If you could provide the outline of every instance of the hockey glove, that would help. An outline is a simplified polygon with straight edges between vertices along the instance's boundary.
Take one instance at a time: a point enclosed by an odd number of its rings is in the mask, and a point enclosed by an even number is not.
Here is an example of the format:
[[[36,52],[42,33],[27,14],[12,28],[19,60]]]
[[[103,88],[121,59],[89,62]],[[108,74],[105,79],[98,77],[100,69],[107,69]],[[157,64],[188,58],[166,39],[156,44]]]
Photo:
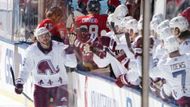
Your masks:
[[[157,95],[159,95],[161,88],[163,85],[164,84],[166,83],[166,80],[162,78],[158,77],[159,78],[153,79],[155,80],[151,79],[150,86],[151,91],[152,91]]]
[[[124,85],[129,86],[131,85],[126,78],[126,75],[128,74],[123,74],[121,75],[117,78],[115,84],[116,82],[117,86],[121,87],[120,88],[124,86]]]
[[[124,82],[123,84],[122,80],[123,76],[122,78],[123,75],[120,75],[116,80],[115,82],[118,87],[122,88],[124,86]]]
[[[100,50],[95,53],[102,59],[106,57],[106,53],[107,52]]]
[[[21,94],[23,91],[23,83],[22,79],[17,79],[15,82],[15,91],[17,94]]]

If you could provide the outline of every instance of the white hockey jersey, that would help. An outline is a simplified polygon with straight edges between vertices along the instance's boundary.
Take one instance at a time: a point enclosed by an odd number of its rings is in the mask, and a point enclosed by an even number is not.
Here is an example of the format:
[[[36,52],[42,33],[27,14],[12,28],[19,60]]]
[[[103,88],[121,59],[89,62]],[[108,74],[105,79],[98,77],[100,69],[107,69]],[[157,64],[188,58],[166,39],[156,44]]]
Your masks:
[[[159,60],[158,66],[158,70],[159,68],[160,73],[159,77],[166,79],[166,83],[167,83],[171,86],[172,96],[177,100],[184,96],[186,96],[190,97],[190,77],[189,79],[190,73],[190,55],[185,54],[185,55],[180,56],[173,58],[165,58],[160,61]]]
[[[183,54],[190,53],[190,39],[187,39],[181,43],[179,48],[180,54]]]
[[[52,49],[48,54],[44,54],[37,46],[37,43],[32,44],[32,45],[27,48],[25,56],[23,62],[21,70],[19,76],[25,83],[30,73],[32,73],[33,79],[35,84],[42,87],[54,87],[62,85],[67,84],[68,80],[68,76],[67,75],[65,66],[72,67],[72,68],[76,67],[77,63],[76,58],[74,54],[65,54],[65,53],[64,49],[68,47],[62,43],[60,43],[53,41],[52,44]]]
[[[168,54],[167,50],[166,50],[162,44],[159,44],[156,48],[154,52],[153,53],[153,61],[154,65],[152,66],[156,66],[158,62],[160,59]]]

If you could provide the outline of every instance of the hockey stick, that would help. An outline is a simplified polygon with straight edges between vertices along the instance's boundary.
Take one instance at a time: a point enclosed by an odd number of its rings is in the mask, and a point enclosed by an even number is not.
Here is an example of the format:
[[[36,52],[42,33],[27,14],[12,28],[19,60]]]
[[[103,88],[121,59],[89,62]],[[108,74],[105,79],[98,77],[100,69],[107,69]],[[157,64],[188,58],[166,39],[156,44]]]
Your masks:
[[[12,68],[12,67],[11,65],[10,70],[12,77],[14,87],[16,84],[15,83],[15,79],[14,72]],[[26,98],[32,102],[34,101],[25,93],[23,91],[22,93]]]

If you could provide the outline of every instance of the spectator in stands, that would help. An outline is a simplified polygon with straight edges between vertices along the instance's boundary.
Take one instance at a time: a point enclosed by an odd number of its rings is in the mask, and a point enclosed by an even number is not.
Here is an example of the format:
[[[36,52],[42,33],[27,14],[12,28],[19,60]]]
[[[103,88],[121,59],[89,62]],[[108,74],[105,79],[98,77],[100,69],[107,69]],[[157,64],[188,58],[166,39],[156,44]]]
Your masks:
[[[67,46],[60,42],[52,41],[51,38],[51,34],[45,27],[41,27],[36,29],[34,34],[38,41],[27,48],[26,53],[18,79],[16,80],[15,91],[17,94],[21,94],[23,90],[23,86],[26,82],[31,72],[34,80],[34,103],[35,107],[50,107],[48,103],[52,103],[57,107],[68,107],[68,95],[67,88],[68,80],[68,76],[66,72],[66,66],[71,68],[75,68],[77,64],[76,58],[74,54],[65,54],[65,49]]]
[[[178,7],[176,11],[177,13],[181,13],[182,12],[187,8],[190,6],[190,1],[188,0],[177,0],[175,6],[177,6]]]
[[[66,29],[63,21],[62,23],[61,20],[63,16],[63,10],[62,12],[61,8],[57,7],[52,7],[46,11],[46,19],[42,20],[38,25],[37,28],[44,27],[45,27],[49,30],[52,35],[52,40],[56,40],[57,41],[62,42],[67,33],[66,34]]]
[[[114,12],[116,7],[121,4],[119,0],[108,0],[107,2],[108,8],[108,12],[107,13],[109,14]]]
[[[76,9],[85,15],[88,14],[87,9],[87,4],[89,0],[78,0],[77,2],[78,4],[78,8]]]
[[[72,27],[73,25],[74,27],[74,21],[76,17],[83,16],[87,14],[86,6],[86,4],[87,6],[86,1],[79,0],[78,3],[78,7],[75,11],[71,5],[70,6],[70,14],[67,19],[66,23],[66,27],[68,30],[69,32]]]
[[[190,25],[190,7],[187,7],[186,9],[182,11],[179,15],[183,16],[184,17],[188,20],[188,21]]]
[[[131,16],[137,20],[139,20],[140,16],[140,10],[141,0],[126,0],[126,3],[125,3],[129,11],[129,16]]]

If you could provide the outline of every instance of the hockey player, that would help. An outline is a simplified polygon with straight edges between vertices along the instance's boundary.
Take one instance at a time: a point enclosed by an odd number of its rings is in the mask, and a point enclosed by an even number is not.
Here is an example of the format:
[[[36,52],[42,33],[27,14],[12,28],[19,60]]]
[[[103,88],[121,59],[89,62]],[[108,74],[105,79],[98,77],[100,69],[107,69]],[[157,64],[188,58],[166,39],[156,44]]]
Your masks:
[[[153,36],[157,36],[157,28],[160,23],[164,21],[164,17],[163,14],[157,13],[159,14],[154,14],[150,23],[151,35]]]
[[[154,66],[156,66],[158,61],[159,61],[159,58],[163,56],[164,55],[165,55],[164,41],[163,40],[169,36],[173,35],[171,33],[171,31],[169,25],[169,20],[160,21],[163,19],[159,19],[158,15],[157,17],[155,16],[156,19],[154,19],[156,22],[153,21],[150,26],[151,26],[151,32],[152,34],[150,35],[154,36],[155,44],[154,43],[153,54]]]
[[[107,15],[100,15],[100,11],[101,7],[99,6],[101,6],[99,1],[93,0],[91,1],[89,1],[87,5],[87,9],[88,13],[86,16],[82,16],[76,17],[75,22],[75,28],[84,27],[88,30],[90,34],[94,34],[97,38],[101,36],[101,34],[103,34],[104,36],[105,32],[104,34],[103,33],[103,32],[107,31],[106,32],[109,31],[109,30],[106,25]]]
[[[189,72],[190,66],[189,65],[190,59],[188,58],[190,58],[189,54],[180,54],[179,49],[179,42],[176,37],[172,36],[169,36],[165,41],[165,46],[169,54],[168,57],[161,59],[158,64],[158,68],[159,70],[156,76],[162,79],[162,81],[159,87],[160,95],[163,99],[167,99],[167,98],[172,96],[177,102],[177,103],[179,106],[180,107],[190,107],[190,78],[187,77],[190,75],[190,70]]]
[[[94,64],[93,57],[95,53],[98,57],[103,58],[105,57],[106,53],[104,52],[102,44],[97,40],[96,41],[96,36],[94,34],[90,34],[87,29],[83,27],[80,27],[76,29],[76,33],[77,33],[76,37],[73,37],[73,42],[69,42],[75,47],[75,52],[79,62],[79,65],[82,67],[84,67],[84,69],[89,71],[91,70],[98,69],[98,67],[95,62]],[[70,35],[70,37],[73,36],[75,35]]]
[[[134,52],[134,58],[130,58],[127,64],[127,67],[128,69],[126,73],[122,74],[116,79],[116,83],[119,87],[123,87],[125,85],[129,87],[136,88],[138,89],[141,84],[141,78],[142,74],[141,69],[141,65],[142,49],[142,36],[140,30],[141,32],[142,28],[141,24],[142,18],[138,23],[136,19],[132,19],[126,22],[128,31],[129,31],[129,35],[131,39],[132,44],[132,48]],[[150,56],[152,56],[152,48],[154,43],[153,38],[150,38]],[[150,69],[152,66],[152,59],[150,59]]]
[[[136,23],[138,23],[136,19],[132,19],[127,22],[127,23],[129,34],[130,37],[132,42],[133,42],[132,47],[134,51],[135,58],[130,58],[127,64],[127,67],[128,69],[126,73],[122,74],[118,77],[117,76],[116,83],[119,87],[123,87],[125,85],[131,87],[138,87],[140,85],[141,79],[141,65],[142,49],[142,38],[141,33],[140,35],[137,28],[138,24]],[[153,44],[154,42],[152,38],[150,38],[151,46],[150,50],[152,50]],[[150,66],[152,66],[152,62],[151,61]],[[150,55],[152,54],[151,52]]]
[[[77,37],[75,44],[78,49],[75,51],[78,57],[77,58],[79,59],[79,63],[83,63],[81,64],[84,65],[87,70],[92,70],[97,68],[97,67],[92,60],[88,60],[93,58],[93,52],[97,53],[97,48],[99,48],[98,50],[98,56],[103,57],[105,56],[103,55],[99,55],[104,53],[101,49],[103,48],[100,46],[94,46],[94,44],[101,44],[100,36],[105,35],[105,33],[110,30],[106,27],[106,23],[100,23],[102,22],[106,22],[107,18],[107,15],[100,15],[100,2],[96,0],[91,0],[93,1],[88,1],[87,6],[87,8],[88,14],[84,16],[80,16],[75,18],[75,24],[73,28],[73,30],[75,30]],[[82,32],[78,32],[77,29],[83,30]],[[82,43],[80,47],[78,43]],[[88,62],[92,62],[93,63],[90,63]],[[87,30],[84,30],[85,29]],[[85,62],[85,65],[84,63]]]
[[[125,17],[128,12],[127,7],[124,5],[120,5],[115,9],[114,13],[109,15],[108,17],[107,24],[109,27],[111,31],[106,34],[106,36],[103,36],[101,37],[102,43],[106,48],[107,56],[109,56],[104,59],[109,59],[109,61],[110,63],[115,76],[116,77],[117,77],[122,74],[126,73],[127,69],[128,69],[127,65],[128,65],[129,58],[135,57],[134,56],[132,52],[131,52],[129,48],[130,48],[130,42],[128,34],[125,33],[123,29],[123,26],[120,26],[123,17],[124,19]]]
[[[174,35],[175,36],[179,38],[181,37],[179,37],[181,33],[187,31],[189,26],[188,22],[186,18],[182,16],[175,16],[177,17],[172,18],[169,24],[170,28],[171,26],[172,32]]]
[[[172,34],[176,36],[180,42],[180,52],[181,54],[190,53],[190,31],[188,30],[189,26],[189,24],[187,20],[187,19],[182,16],[177,16],[172,19],[171,20],[169,24],[171,29],[172,29]]]
[[[135,41],[135,40],[138,36],[142,36],[143,35],[139,34],[139,32],[137,28],[138,26],[138,21],[136,19],[132,19],[127,22],[129,34],[130,39],[131,43]]]
[[[150,28],[151,36],[155,37],[154,38],[155,43],[154,46],[154,50],[156,47],[160,42],[159,38],[158,35],[159,37],[157,30],[157,28],[162,21],[163,21],[162,17],[160,15],[156,16],[158,15],[154,15],[150,23]]]
[[[165,48],[164,43],[165,39],[171,36],[173,36],[171,32],[171,29],[168,27],[166,27],[161,30],[159,35],[160,43],[156,46],[155,51],[153,55],[153,58],[154,66],[156,66],[158,62],[160,59],[160,58],[165,57],[168,53]]]
[[[53,98],[53,104],[54,104],[58,107],[67,107],[68,101],[68,94],[67,89],[68,77],[67,75],[65,66],[72,68],[75,68],[77,64],[76,58],[74,54],[70,54],[66,55],[64,50],[67,46],[60,42],[52,41],[51,39],[51,35],[48,30],[44,27],[40,27],[35,30],[35,35],[38,41],[27,48],[26,52],[22,66],[18,79],[16,80],[15,91],[17,94],[21,94],[23,90],[23,86],[26,82],[28,78],[30,73],[32,73],[33,78],[34,82],[34,103],[35,107],[48,107],[48,105]]]
[[[140,86],[142,73],[141,68],[142,60],[141,62],[142,56],[142,38],[140,35],[137,39],[137,41],[135,41],[134,46],[135,46],[134,49],[136,50],[135,53],[135,58],[137,59],[130,59],[127,66],[128,66],[128,70],[125,74],[121,74],[116,80],[116,84],[120,87],[123,87],[125,85],[131,87],[138,87]],[[149,64],[149,70],[152,70],[153,68],[153,62],[151,52],[153,46],[153,42],[154,42],[152,38],[150,38],[150,56],[149,61],[150,59]]]

